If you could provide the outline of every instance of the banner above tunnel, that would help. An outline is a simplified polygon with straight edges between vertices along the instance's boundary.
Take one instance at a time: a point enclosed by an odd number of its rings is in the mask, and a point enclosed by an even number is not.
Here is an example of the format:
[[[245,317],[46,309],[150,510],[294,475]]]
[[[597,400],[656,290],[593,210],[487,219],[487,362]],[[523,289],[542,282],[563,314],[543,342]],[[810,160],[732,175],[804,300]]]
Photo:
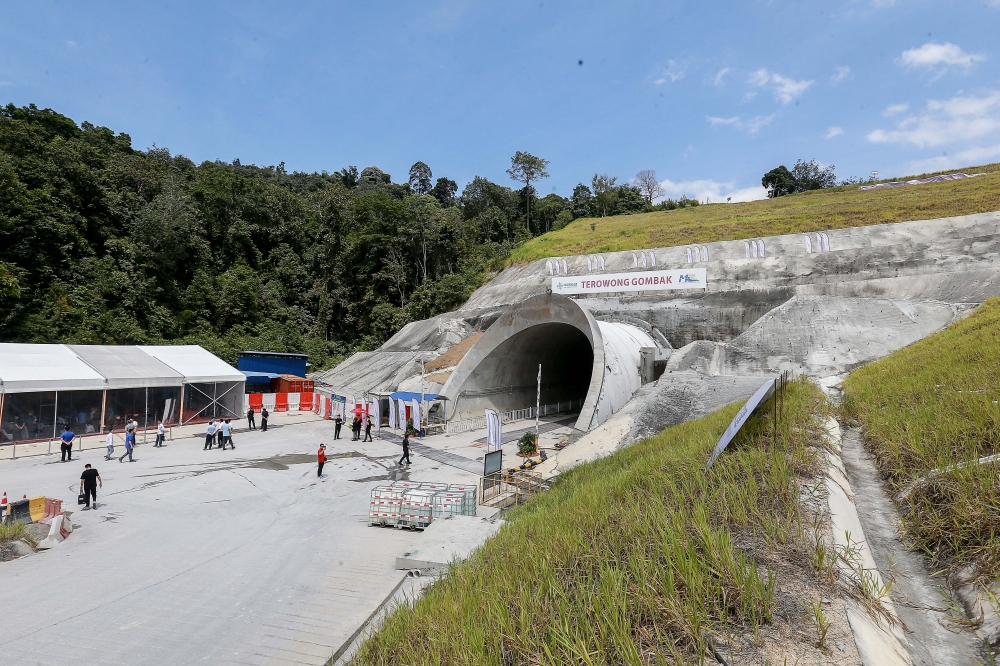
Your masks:
[[[707,287],[707,269],[702,267],[677,270],[663,270],[593,275],[557,277],[552,279],[552,292],[561,295],[635,291],[674,290],[679,289],[703,289]]]

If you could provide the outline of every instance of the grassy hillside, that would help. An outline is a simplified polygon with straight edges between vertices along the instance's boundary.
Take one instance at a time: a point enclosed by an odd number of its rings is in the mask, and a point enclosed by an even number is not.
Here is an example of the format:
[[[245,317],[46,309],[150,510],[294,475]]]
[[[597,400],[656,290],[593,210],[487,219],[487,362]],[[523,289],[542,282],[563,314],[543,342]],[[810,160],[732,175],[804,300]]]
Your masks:
[[[844,384],[845,398],[841,409],[846,418],[858,421],[864,427],[864,440],[891,489],[901,491],[934,470],[945,470],[957,463],[974,463],[933,477],[916,485],[900,506],[906,531],[914,544],[945,565],[976,562],[980,573],[993,579],[1000,576],[1000,514],[1000,481],[995,464],[976,465],[977,458],[1000,452],[1000,308],[1000,299],[991,299],[965,319],[940,332],[853,373]]]
[[[707,473],[704,461],[739,406],[732,405],[702,419],[677,426],[601,460],[563,474],[552,489],[507,515],[508,523],[472,557],[430,588],[414,607],[398,608],[362,646],[352,665],[429,664],[638,664],[699,663],[711,635],[754,663],[781,663],[781,655],[825,663],[808,636],[815,634],[806,611],[814,597],[834,596],[831,590],[821,591],[805,556],[803,524],[809,524],[798,503],[800,483],[818,473],[815,416],[825,405],[813,385],[801,380],[789,386],[776,442],[772,437],[770,412],[752,419],[748,429]],[[795,602],[787,602],[789,588],[800,593]],[[804,578],[813,582],[814,588],[791,583]]]
[[[689,243],[728,240],[960,215],[1000,210],[1000,163],[963,169],[965,173],[988,173],[975,179],[863,192],[858,191],[858,186],[845,186],[790,195],[775,199],[736,204],[713,204],[674,210],[604,218],[583,218],[575,220],[564,228],[532,239],[511,253],[510,262],[517,263],[556,256],[682,245]]]

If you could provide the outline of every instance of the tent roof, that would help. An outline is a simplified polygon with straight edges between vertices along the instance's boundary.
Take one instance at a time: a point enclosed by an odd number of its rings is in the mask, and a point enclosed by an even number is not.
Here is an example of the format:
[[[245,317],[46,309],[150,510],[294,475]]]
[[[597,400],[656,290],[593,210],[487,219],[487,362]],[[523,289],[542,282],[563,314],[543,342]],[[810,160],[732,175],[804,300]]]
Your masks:
[[[136,346],[116,345],[69,345],[70,349],[107,379],[107,389],[173,386],[180,386],[184,379],[182,375]]]
[[[164,346],[138,346],[139,349],[162,362],[185,377],[185,383],[236,382],[245,382],[245,375],[222,360],[198,345],[188,345],[176,346],[166,345]]]
[[[412,392],[398,391],[390,394],[390,398],[398,400],[401,399],[405,401],[415,400],[420,401],[422,396],[422,394],[418,392]],[[426,393],[423,396],[424,401],[438,400],[436,399],[446,400],[447,398],[438,394]]]
[[[40,344],[0,343],[0,390],[5,393],[20,392],[66,390],[104,390],[105,381],[103,376],[83,361],[66,345]]]

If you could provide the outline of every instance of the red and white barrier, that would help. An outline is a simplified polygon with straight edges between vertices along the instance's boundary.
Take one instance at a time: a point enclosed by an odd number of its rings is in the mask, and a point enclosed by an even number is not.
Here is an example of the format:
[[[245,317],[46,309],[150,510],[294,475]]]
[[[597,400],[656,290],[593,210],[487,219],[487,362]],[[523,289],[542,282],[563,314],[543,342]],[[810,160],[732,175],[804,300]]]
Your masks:
[[[63,513],[53,518],[47,537],[37,544],[37,549],[48,549],[57,545],[63,541],[72,533],[73,529],[69,514]]]

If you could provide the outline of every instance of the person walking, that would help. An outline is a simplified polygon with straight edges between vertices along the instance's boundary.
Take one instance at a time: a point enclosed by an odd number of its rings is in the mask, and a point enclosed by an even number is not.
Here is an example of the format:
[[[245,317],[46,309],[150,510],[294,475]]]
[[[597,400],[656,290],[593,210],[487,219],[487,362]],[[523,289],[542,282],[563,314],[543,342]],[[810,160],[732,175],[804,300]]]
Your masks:
[[[135,443],[135,433],[133,429],[126,432],[125,439],[125,451],[119,459],[119,462],[123,462],[124,457],[129,457],[130,462],[135,462],[132,456]]]
[[[370,416],[366,418],[365,433],[365,438],[361,441],[366,442],[372,442],[373,440],[371,435],[371,431],[373,426],[372,418]]]
[[[256,430],[255,415],[255,411],[252,406],[247,410],[247,415],[249,430]]]
[[[210,421],[206,429],[206,440],[204,445],[203,450],[210,450],[213,446],[216,432],[216,428],[214,420]]]
[[[165,427],[162,420],[158,420],[157,425],[157,431],[156,440],[153,447],[162,447],[163,445],[165,434]]]
[[[340,438],[340,434],[343,422],[342,418],[338,413],[334,419],[335,423],[335,428],[334,439],[336,440]]]
[[[76,434],[67,427],[65,427],[60,437],[61,441],[60,445],[62,457],[62,462],[72,461],[72,444]]]
[[[86,464],[85,469],[80,478],[80,494],[84,495],[86,499],[86,504],[85,509],[91,509],[91,498],[93,498],[93,509],[97,510],[97,501],[96,496],[98,483],[102,489],[103,483],[97,470],[93,468],[90,464]]]
[[[353,434],[352,441],[356,441],[360,440],[361,436],[361,417],[356,415],[352,423],[352,432]]]
[[[261,414],[261,431],[267,431],[267,425],[269,413],[266,407],[262,407]]]
[[[228,418],[220,426],[221,439],[222,443],[222,450],[226,450],[227,444],[231,445],[231,431],[232,427]]]
[[[106,437],[106,441],[107,453],[106,452],[105,460],[109,461],[114,453],[114,435],[112,430],[109,430]]]
[[[403,463],[404,458],[407,465],[411,464],[409,457],[409,434],[404,431],[403,442],[402,440],[403,453],[397,465],[401,466]]]
[[[322,472],[326,461],[326,457],[325,452],[326,449],[325,444],[321,444],[318,450],[318,465],[317,478],[322,478],[323,476]]]

